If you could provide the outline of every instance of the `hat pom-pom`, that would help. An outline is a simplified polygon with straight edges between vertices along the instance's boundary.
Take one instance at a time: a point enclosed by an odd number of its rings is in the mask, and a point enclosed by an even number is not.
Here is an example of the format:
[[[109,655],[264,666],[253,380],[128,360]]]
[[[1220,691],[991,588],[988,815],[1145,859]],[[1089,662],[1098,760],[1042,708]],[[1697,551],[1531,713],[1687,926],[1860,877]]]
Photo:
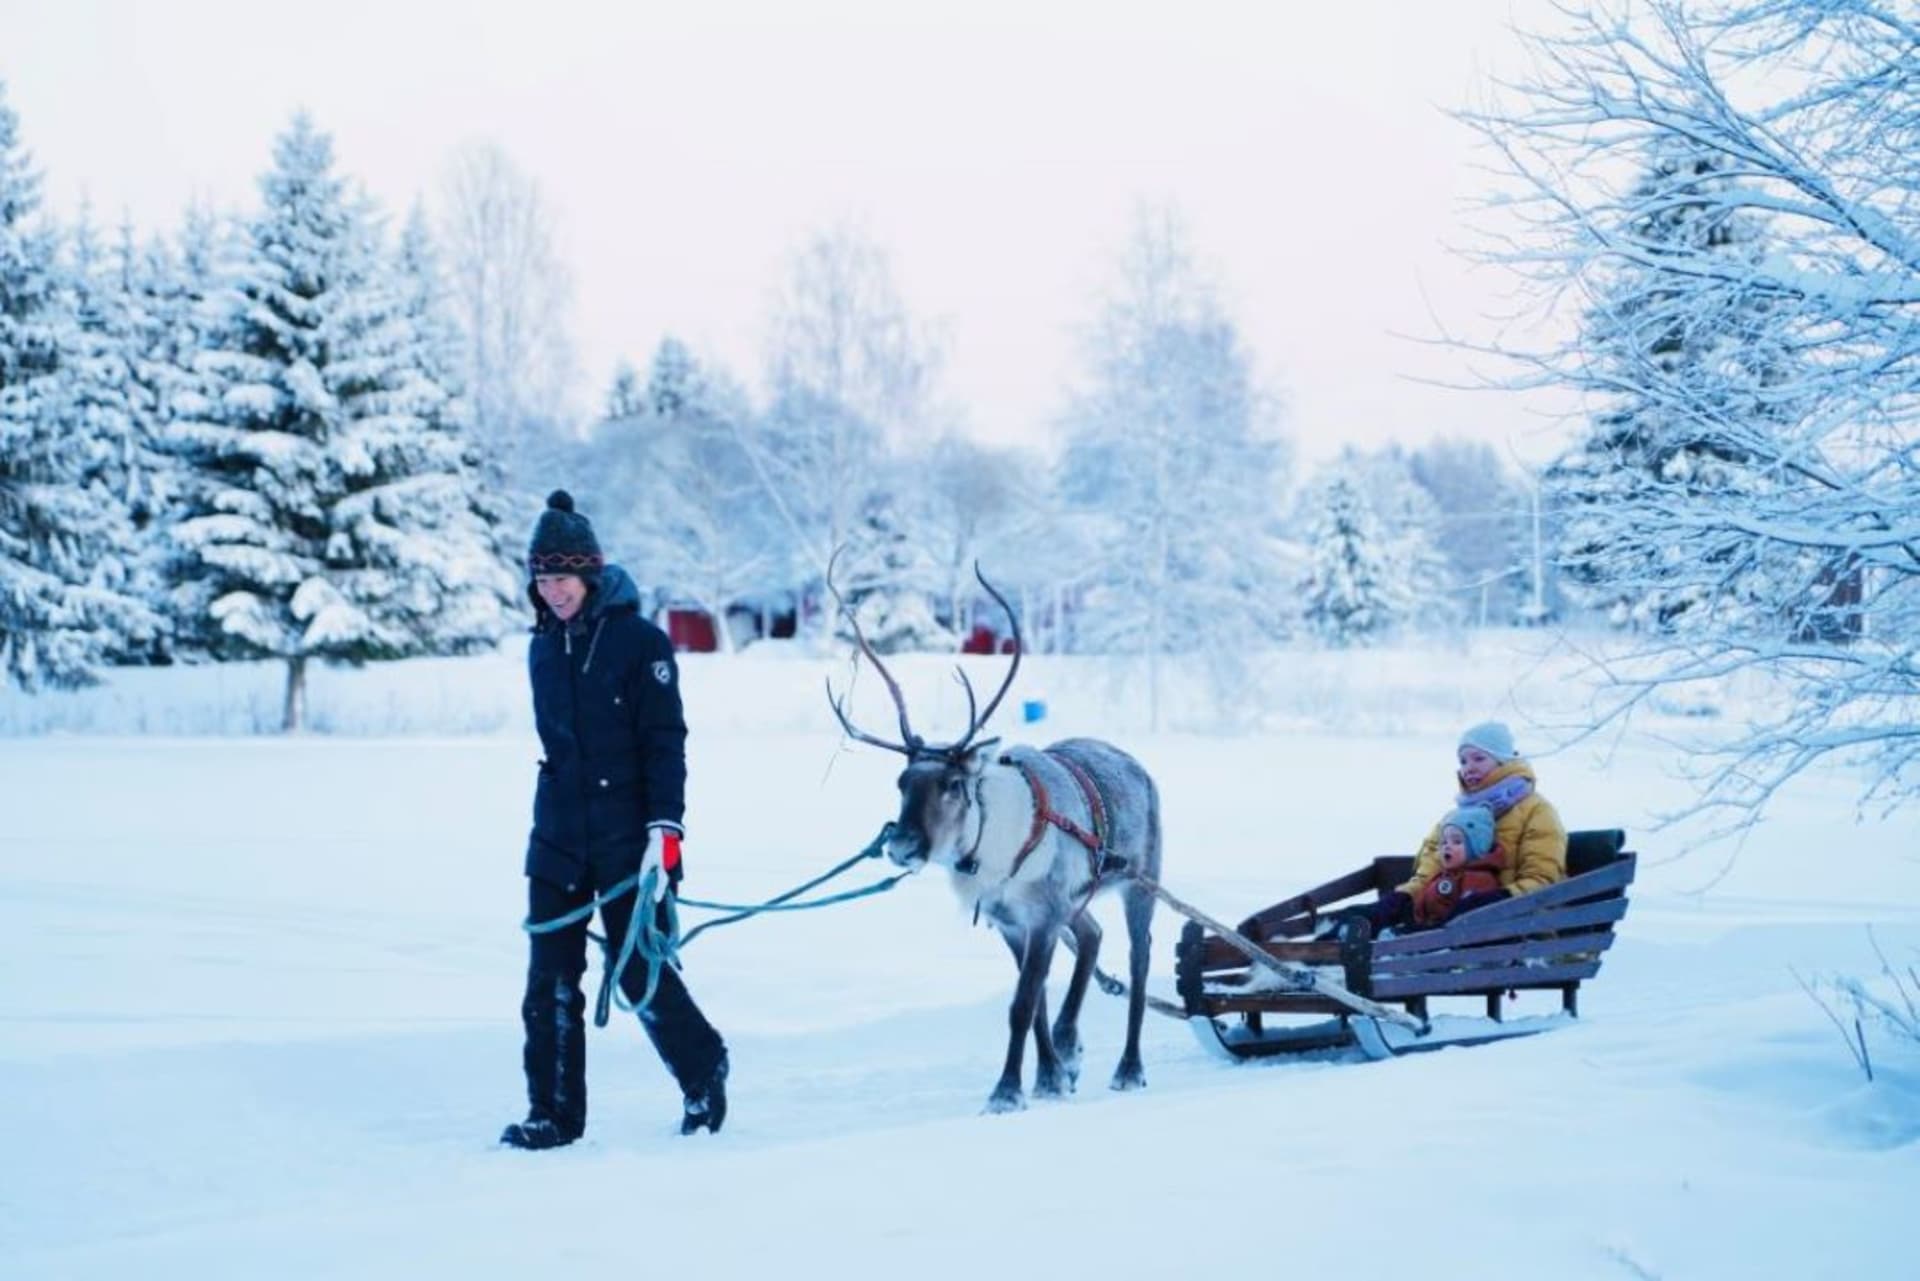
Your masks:
[[[574,511],[574,502],[570,494],[563,489],[557,489],[548,496],[547,503],[548,508],[570,513]]]

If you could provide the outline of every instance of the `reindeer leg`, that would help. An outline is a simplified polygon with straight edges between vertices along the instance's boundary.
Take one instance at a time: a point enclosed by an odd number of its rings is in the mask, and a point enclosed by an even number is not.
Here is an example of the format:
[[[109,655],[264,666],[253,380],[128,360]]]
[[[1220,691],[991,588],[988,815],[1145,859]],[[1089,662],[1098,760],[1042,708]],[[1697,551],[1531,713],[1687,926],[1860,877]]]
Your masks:
[[[1044,998],[1044,985],[1057,931],[1034,929],[1018,936],[1010,932],[1003,935],[1019,963],[1019,976],[1009,1014],[1009,1045],[1002,1075],[986,1104],[986,1111],[996,1113],[1020,1110],[1026,1105],[1021,1086],[1024,1045]],[[1040,1071],[1044,1074],[1047,1060],[1054,1057],[1049,1040],[1039,1047],[1042,1058]],[[1052,1068],[1057,1075],[1058,1064],[1055,1058]]]
[[[1032,1029],[1036,1052],[1036,1072],[1033,1093],[1035,1097],[1058,1098],[1073,1089],[1074,1079],[1065,1068],[1050,1031],[1045,984],[1044,979],[1034,1006]]]
[[[1049,946],[1041,984],[1035,998],[1031,1025],[1036,1049],[1036,1077],[1033,1092],[1035,1097],[1058,1097],[1073,1087],[1072,1078],[1066,1076],[1051,1035],[1047,1013],[1047,1002],[1044,978],[1050,967],[1052,950]],[[1015,940],[1007,939],[1009,946],[1014,953],[1017,965],[1023,965],[1024,959],[1020,946]]]
[[[1072,1090],[1076,1087],[1082,1055],[1077,1025],[1087,987],[1096,965],[1102,934],[1100,927],[1090,914],[1082,910],[1067,924],[1074,942],[1075,962],[1070,982],[1052,1031],[1052,1040],[1066,1075],[1067,1089]]]
[[[1147,972],[1150,964],[1150,923],[1155,901],[1151,890],[1135,882],[1129,882],[1123,890],[1125,915],[1129,938],[1130,983],[1127,1032],[1123,1053],[1111,1083],[1113,1090],[1129,1090],[1143,1088],[1146,1083],[1139,1047],[1145,1005]]]

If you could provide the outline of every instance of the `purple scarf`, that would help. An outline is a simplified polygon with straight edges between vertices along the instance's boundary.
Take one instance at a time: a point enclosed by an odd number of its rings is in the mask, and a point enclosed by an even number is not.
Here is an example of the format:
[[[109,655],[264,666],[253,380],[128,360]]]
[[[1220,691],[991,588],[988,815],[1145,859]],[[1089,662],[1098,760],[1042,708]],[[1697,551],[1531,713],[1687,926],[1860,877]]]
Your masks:
[[[1460,793],[1457,797],[1457,806],[1464,807],[1474,805],[1489,809],[1497,819],[1533,792],[1533,780],[1517,773],[1477,791]]]

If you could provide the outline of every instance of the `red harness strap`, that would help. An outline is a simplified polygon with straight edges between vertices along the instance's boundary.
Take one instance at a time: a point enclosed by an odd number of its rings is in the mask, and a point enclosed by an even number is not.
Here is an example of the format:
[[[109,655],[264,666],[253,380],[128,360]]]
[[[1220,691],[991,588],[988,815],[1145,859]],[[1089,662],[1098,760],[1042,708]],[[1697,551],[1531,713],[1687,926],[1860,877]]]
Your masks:
[[[1025,778],[1033,797],[1035,809],[1033,823],[1027,839],[1015,857],[1008,879],[1016,875],[1027,857],[1038,847],[1050,823],[1084,846],[1088,851],[1093,878],[1097,881],[1106,835],[1106,818],[1104,804],[1094,781],[1079,764],[1063,754],[1044,753],[1065,769],[1075,779],[1087,801],[1094,828],[1091,834],[1070,818],[1055,811],[1051,805],[1049,792],[1036,772],[1026,761],[1009,756],[1002,759],[1016,766]]]

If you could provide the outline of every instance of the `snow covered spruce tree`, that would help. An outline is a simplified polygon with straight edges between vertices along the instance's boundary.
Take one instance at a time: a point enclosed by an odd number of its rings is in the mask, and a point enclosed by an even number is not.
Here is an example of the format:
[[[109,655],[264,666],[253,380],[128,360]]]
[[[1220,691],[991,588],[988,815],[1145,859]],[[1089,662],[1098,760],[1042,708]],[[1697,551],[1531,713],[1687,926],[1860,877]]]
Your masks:
[[[868,640],[878,653],[955,651],[961,638],[949,619],[942,616],[951,599],[948,580],[929,548],[928,530],[911,528],[916,505],[900,485],[886,485],[869,495],[848,541],[848,553],[837,569],[836,583]]]
[[[1403,625],[1429,630],[1456,623],[1462,615],[1460,592],[1464,585],[1437,541],[1444,516],[1434,495],[1415,478],[1410,458],[1397,444],[1364,455],[1349,449],[1341,461],[1361,489],[1378,531],[1389,577],[1400,597],[1398,619]]]
[[[1559,528],[1558,563],[1568,590],[1581,604],[1604,610],[1615,625],[1667,632],[1717,612],[1723,625],[1750,611],[1770,613],[1769,584],[1755,579],[1758,565],[1737,545],[1721,545],[1708,563],[1676,576],[1667,561],[1700,551],[1638,537],[1641,506],[1669,502],[1740,503],[1791,479],[1766,473],[1778,447],[1757,451],[1748,439],[1791,416],[1794,408],[1782,393],[1791,376],[1781,341],[1769,328],[1774,299],[1749,284],[1763,257],[1762,224],[1727,191],[1735,161],[1683,135],[1660,134],[1650,142],[1647,170],[1625,198],[1637,212],[1619,232],[1634,253],[1595,273],[1598,295],[1584,316],[1582,337],[1593,366],[1590,376],[1611,388],[1582,439],[1544,472],[1545,496]],[[1719,260],[1718,287],[1710,291],[1691,279],[1682,287],[1668,277],[1667,262],[1676,257]]]
[[[602,421],[611,422],[640,415],[647,407],[644,385],[637,370],[628,361],[622,360],[617,367],[602,410]]]
[[[334,174],[331,141],[301,115],[276,142],[274,167],[260,180],[264,206],[251,223],[243,262],[237,264],[229,345],[209,359],[227,385],[206,419],[177,426],[191,466],[186,516],[174,530],[207,605],[202,623],[207,648],[218,657],[283,659],[288,665],[283,727],[300,726],[308,660],[363,661],[466,650],[495,640],[504,630],[516,583],[500,562],[479,494],[479,470],[442,365],[440,344],[422,328],[431,310],[427,286],[412,272],[395,271],[384,261],[369,211]]]
[[[177,537],[178,524],[192,514],[188,496],[195,487],[189,425],[210,422],[223,399],[226,385],[218,354],[229,349],[238,319],[231,283],[234,263],[248,237],[236,218],[218,216],[202,206],[190,206],[174,238],[150,240],[134,273],[147,342],[135,357],[135,375],[150,395],[153,438],[164,462],[153,521],[142,534],[137,573],[158,583],[151,598],[168,623],[160,648],[169,659],[196,661],[208,658],[210,582],[196,575],[196,559]]]
[[[180,652],[169,602],[174,570],[170,530],[179,513],[182,463],[173,448],[171,425],[184,408],[196,416],[204,412],[206,398],[190,399],[201,380],[193,367],[201,351],[200,330],[191,312],[197,295],[183,263],[161,239],[138,244],[132,226],[124,222],[104,257],[91,245],[91,230],[83,223],[75,234],[77,314],[89,356],[86,364],[94,414],[116,424],[117,459],[110,468],[109,488],[124,501],[129,529],[128,590],[153,612],[150,625],[115,652],[117,662],[171,662]]]
[[[39,185],[0,82],[0,648],[9,681],[28,690],[90,683],[98,665],[151,629],[151,613],[126,592],[128,536],[125,508],[110,485],[126,453],[128,421],[114,354],[100,325],[83,325],[78,312],[83,291],[62,272],[55,229],[36,221]]]
[[[1194,262],[1183,224],[1171,208],[1139,210],[1110,287],[1085,341],[1086,380],[1065,414],[1066,446],[1060,462],[1062,494],[1093,531],[1087,545],[1095,551],[1079,641],[1093,649],[1144,658],[1150,724],[1162,722],[1162,663],[1173,657],[1204,663],[1221,710],[1246,705],[1248,652],[1271,643],[1281,626],[1284,590],[1273,520],[1285,463],[1284,443],[1271,431],[1271,406],[1258,391],[1237,329]]]
[[[65,404],[59,413],[87,451],[87,474],[111,509],[101,513],[105,529],[111,531],[112,547],[100,556],[100,570],[116,588],[142,604],[130,627],[111,639],[105,654],[113,662],[139,662],[152,655],[160,641],[160,616],[148,606],[155,588],[146,551],[165,480],[155,437],[154,396],[138,375],[138,357],[147,337],[147,322],[125,267],[130,256],[130,231],[123,232],[120,250],[106,248],[85,208],[67,236],[61,271],[62,308],[68,322],[63,328]]]
[[[487,647],[516,626],[523,599],[519,566],[522,533],[505,497],[489,483],[496,469],[472,429],[471,407],[460,381],[461,337],[453,321],[429,221],[417,205],[404,223],[391,259],[374,245],[379,274],[368,290],[367,325],[359,336],[366,363],[357,386],[349,380],[342,388],[350,413],[352,448],[365,451],[367,465],[347,467],[348,497],[335,506],[334,521],[375,581],[359,585],[369,611],[404,627],[415,640],[406,653],[460,654]]]
[[[1329,646],[1340,648],[1369,645],[1407,620],[1415,598],[1404,557],[1399,555],[1377,519],[1352,460],[1332,463],[1306,492],[1303,502],[1308,569],[1299,589],[1301,618],[1310,633]]]
[[[1619,697],[1597,714],[1603,725],[1668,686],[1753,671],[1778,679],[1781,695],[1703,760],[1702,801],[1749,820],[1784,781],[1834,753],[1866,762],[1865,796],[1894,802],[1920,793],[1920,493],[1920,171],[1920,66],[1912,6],[1876,0],[1650,0],[1627,22],[1610,7],[1569,10],[1571,29],[1536,38],[1538,56],[1516,96],[1465,115],[1505,158],[1536,219],[1489,255],[1533,274],[1554,298],[1613,299],[1615,282],[1635,278],[1642,305],[1630,314],[1642,334],[1714,335],[1726,315],[1747,326],[1737,353],[1712,363],[1589,358],[1584,341],[1516,347],[1528,384],[1551,384],[1680,424],[1716,446],[1705,458],[1736,460],[1761,486],[1702,484],[1681,476],[1636,484],[1622,497],[1616,563],[1633,568],[1633,595],[1688,602],[1672,635],[1649,637],[1635,663],[1610,665]],[[1731,254],[1704,237],[1651,241],[1645,230],[1688,205],[1695,225],[1761,224],[1766,248]],[[1621,180],[1649,155],[1703,155],[1711,162],[1659,184]],[[1759,377],[1746,351],[1800,356]]]

